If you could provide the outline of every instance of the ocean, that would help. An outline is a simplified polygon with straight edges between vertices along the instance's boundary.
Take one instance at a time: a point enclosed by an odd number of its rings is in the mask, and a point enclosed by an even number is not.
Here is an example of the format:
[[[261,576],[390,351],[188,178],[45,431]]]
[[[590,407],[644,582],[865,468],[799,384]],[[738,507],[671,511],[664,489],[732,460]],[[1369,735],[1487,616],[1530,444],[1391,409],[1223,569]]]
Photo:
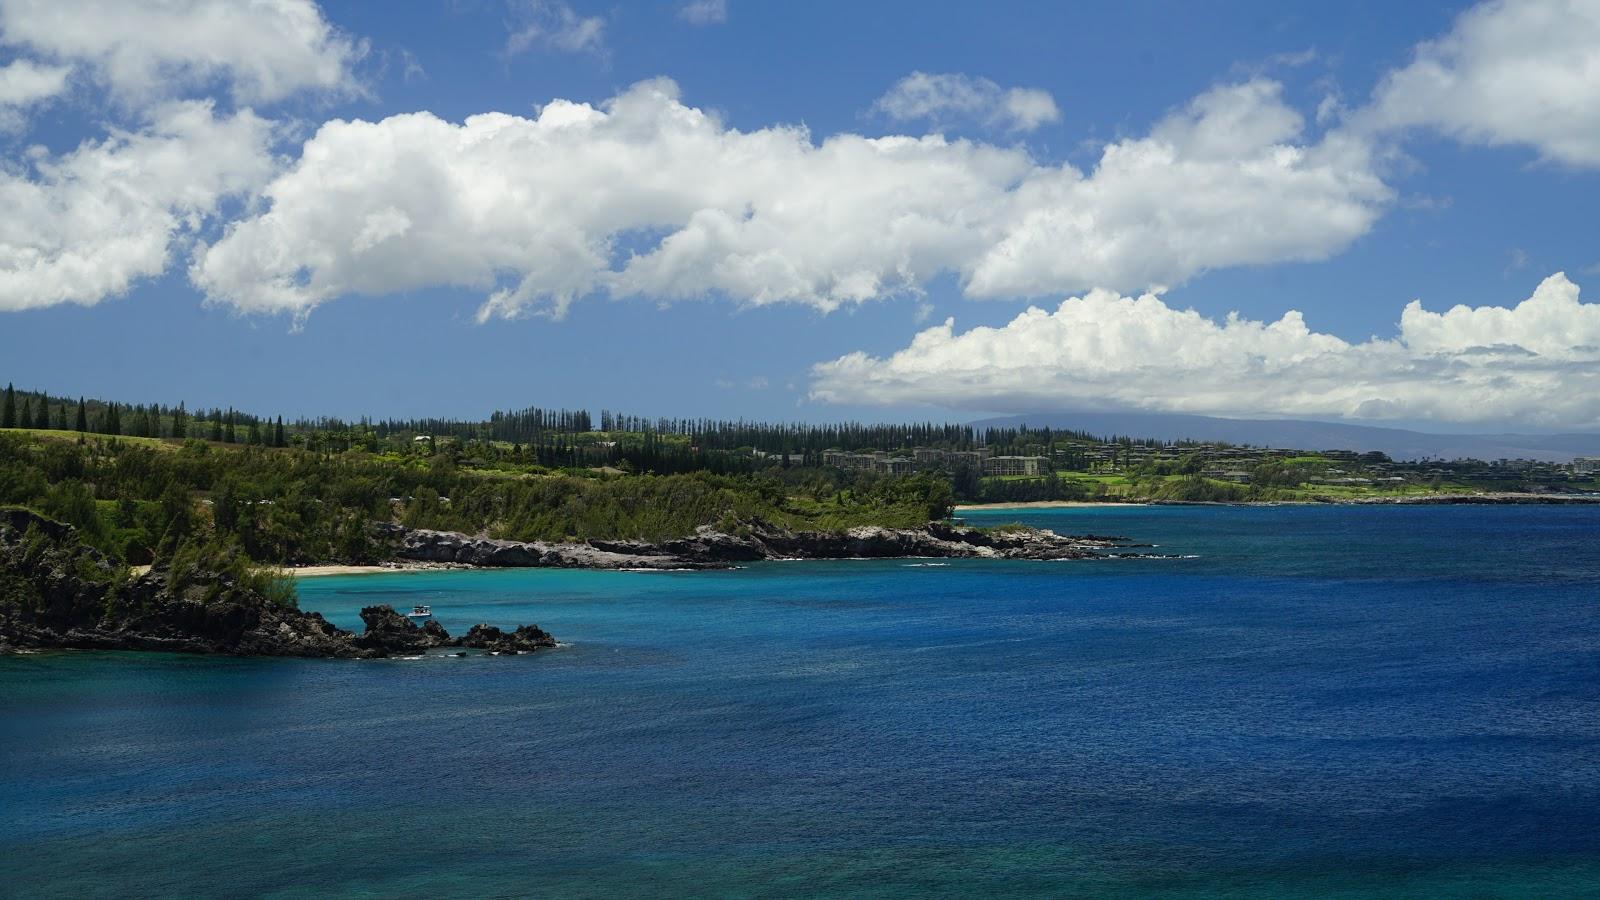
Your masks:
[[[518,658],[311,661],[78,652],[0,658],[0,895],[9,897],[1032,896],[1328,897],[1600,895],[1600,507],[1168,507],[985,511],[966,520],[1129,536],[1177,558],[1056,562],[894,560],[762,563],[727,572],[448,571],[305,579],[300,604],[354,628],[362,605],[428,603],[452,634],[478,622],[541,625],[566,646]]]

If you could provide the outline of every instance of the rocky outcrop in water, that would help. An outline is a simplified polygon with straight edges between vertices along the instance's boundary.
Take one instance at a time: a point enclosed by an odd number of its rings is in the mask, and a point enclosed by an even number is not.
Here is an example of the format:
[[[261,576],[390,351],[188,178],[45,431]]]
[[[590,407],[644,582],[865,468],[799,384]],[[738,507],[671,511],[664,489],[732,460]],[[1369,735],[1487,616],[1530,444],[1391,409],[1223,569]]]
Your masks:
[[[795,531],[755,522],[732,534],[703,525],[692,537],[662,542],[592,540],[580,543],[517,542],[438,531],[387,526],[383,529],[398,559],[495,567],[540,567],[661,570],[726,568],[741,562],[769,559],[919,558],[979,558],[1050,560],[1096,558],[1123,553],[1133,546],[1124,538],[1096,536],[1065,536],[1046,530],[995,531],[938,523],[906,530],[869,526],[840,531]]]
[[[418,655],[435,648],[465,648],[482,650],[498,654],[519,654],[557,647],[557,643],[551,635],[534,625],[524,625],[508,633],[495,626],[484,623],[476,624],[461,638],[452,638],[439,622],[430,618],[419,626],[387,604],[363,608],[360,614],[365,626],[365,632],[353,640],[356,645],[386,655]]]
[[[442,627],[431,619],[420,628],[387,606],[369,607],[361,612],[367,630],[359,636],[334,626],[316,612],[304,612],[232,579],[225,571],[187,571],[181,579],[159,566],[136,578],[81,541],[71,527],[24,509],[0,508],[0,651],[46,648],[140,650],[256,656],[371,658],[422,652],[430,648],[456,645]],[[525,641],[515,649],[537,649],[555,644],[551,639],[547,644]],[[534,633],[550,637],[533,626],[525,626],[512,634]]]
[[[506,654],[522,653],[555,647],[556,643],[553,637],[536,626],[530,625],[521,626],[509,634],[492,625],[480,624],[474,626],[461,638],[456,641],[456,646],[486,650],[492,652]]]

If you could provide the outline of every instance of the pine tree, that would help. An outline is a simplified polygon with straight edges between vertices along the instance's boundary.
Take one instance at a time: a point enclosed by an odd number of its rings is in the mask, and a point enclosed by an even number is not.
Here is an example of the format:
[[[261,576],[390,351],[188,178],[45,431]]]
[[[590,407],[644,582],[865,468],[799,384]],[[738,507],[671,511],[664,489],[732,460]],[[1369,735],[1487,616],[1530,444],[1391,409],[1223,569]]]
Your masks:
[[[28,398],[24,397],[20,411],[18,414],[18,423],[16,427],[26,428],[30,426],[32,421],[32,415],[31,402]]]
[[[274,428],[274,446],[281,448],[287,446],[285,432],[282,418],[280,414],[277,418]]]
[[[250,424],[248,434],[248,444],[252,446],[260,446],[262,442],[262,436],[257,422],[253,421]]]
[[[81,396],[78,404],[74,430],[81,432],[88,432],[87,408],[84,400]]]
[[[181,440],[187,437],[187,417],[184,403],[181,400],[179,406],[173,410],[172,416],[173,430],[173,437]]]
[[[50,428],[49,405],[47,396],[41,395],[39,404],[36,410],[34,418],[33,427],[41,430]]]
[[[222,421],[222,414],[220,409],[213,410],[210,418],[211,420],[210,439],[214,442],[221,442],[223,438]]]
[[[4,395],[3,405],[0,405],[0,428],[12,428],[17,427],[16,418],[16,399],[13,387],[9,382]]]
[[[224,434],[224,438],[225,442],[231,444],[236,443],[235,414],[231,407],[227,413]]]

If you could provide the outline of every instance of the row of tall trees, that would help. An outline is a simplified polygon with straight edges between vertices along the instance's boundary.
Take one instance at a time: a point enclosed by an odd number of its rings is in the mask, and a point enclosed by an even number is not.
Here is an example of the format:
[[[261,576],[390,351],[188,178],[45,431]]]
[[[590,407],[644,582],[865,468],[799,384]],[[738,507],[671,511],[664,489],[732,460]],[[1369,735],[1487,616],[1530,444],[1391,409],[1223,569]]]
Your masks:
[[[275,447],[288,447],[289,433],[280,415],[275,421],[228,409],[217,408],[190,412],[182,402],[175,407],[56,397],[41,392],[19,391],[9,383],[0,404],[0,428],[24,428],[65,430],[112,435],[161,438],[196,438],[220,442]]]
[[[1010,427],[981,429],[958,423],[781,423],[701,418],[650,418],[602,409],[596,421],[588,411],[537,407],[493,413],[483,420],[428,418],[347,421],[339,418],[298,419],[285,426],[281,417],[271,420],[228,408],[190,411],[181,403],[174,407],[51,397],[41,393],[19,392],[8,386],[0,419],[0,427],[53,428],[147,437],[200,438],[219,442],[281,447],[293,444],[322,452],[377,451],[423,436],[460,442],[502,442],[526,450],[526,457],[546,466],[626,464],[639,471],[672,472],[696,471],[735,472],[767,467],[766,459],[776,458],[783,464],[817,465],[824,450],[891,451],[922,447],[961,451],[986,446],[996,454],[1062,456],[1070,468],[1072,455],[1103,438],[1083,431],[1053,428]],[[1128,447],[1160,445],[1164,442],[1115,436],[1110,441]],[[757,463],[732,459],[759,450]]]

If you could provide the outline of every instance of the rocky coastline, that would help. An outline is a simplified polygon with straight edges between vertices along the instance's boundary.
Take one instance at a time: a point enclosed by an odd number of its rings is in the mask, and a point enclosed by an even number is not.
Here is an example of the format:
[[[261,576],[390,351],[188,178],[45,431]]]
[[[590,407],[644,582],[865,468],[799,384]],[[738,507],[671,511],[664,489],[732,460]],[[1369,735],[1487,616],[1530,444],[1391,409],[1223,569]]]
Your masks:
[[[1351,505],[1571,505],[1600,504],[1600,495],[1590,494],[1561,494],[1522,492],[1491,492],[1463,494],[1426,494],[1384,497],[1353,498],[1339,502]]]
[[[359,635],[334,626],[318,613],[301,611],[219,571],[188,572],[180,580],[164,566],[134,576],[79,539],[73,528],[24,509],[0,509],[0,652],[54,649],[131,650],[248,656],[365,659],[422,653],[437,648],[473,649],[505,655],[556,647],[554,637],[530,624],[508,633],[488,624],[478,625],[455,639],[433,620],[420,627],[385,604],[361,610],[365,631]]]
[[[836,532],[790,530],[762,523],[749,523],[733,534],[703,525],[692,537],[655,543],[640,541],[522,542],[392,525],[378,526],[395,559],[417,562],[468,565],[476,567],[541,567],[628,570],[693,570],[724,569],[760,560],[907,558],[970,558],[1040,560],[1076,560],[1132,555],[1138,546],[1125,538],[1095,535],[1067,536],[1044,530],[995,531],[934,522],[920,528],[896,529],[868,526]]]
[[[534,624],[508,631],[483,623],[454,638],[432,619],[419,626],[386,604],[362,609],[363,632],[342,630],[317,613],[297,609],[291,591],[282,598],[269,597],[249,568],[188,570],[178,575],[166,564],[132,572],[81,541],[73,528],[22,508],[0,508],[0,652],[51,649],[135,650],[249,656],[367,659],[454,650],[509,655],[555,648],[555,639]],[[1032,560],[1100,559],[1143,554],[1128,539],[1096,535],[1064,536],[1044,529],[992,530],[937,523],[909,529],[862,527],[839,532],[795,531],[758,522],[741,525],[735,534],[703,526],[690,537],[656,543],[639,541],[519,542],[387,524],[374,525],[396,564],[411,567],[542,567],[652,571],[726,569],[761,559],[966,558]]]

